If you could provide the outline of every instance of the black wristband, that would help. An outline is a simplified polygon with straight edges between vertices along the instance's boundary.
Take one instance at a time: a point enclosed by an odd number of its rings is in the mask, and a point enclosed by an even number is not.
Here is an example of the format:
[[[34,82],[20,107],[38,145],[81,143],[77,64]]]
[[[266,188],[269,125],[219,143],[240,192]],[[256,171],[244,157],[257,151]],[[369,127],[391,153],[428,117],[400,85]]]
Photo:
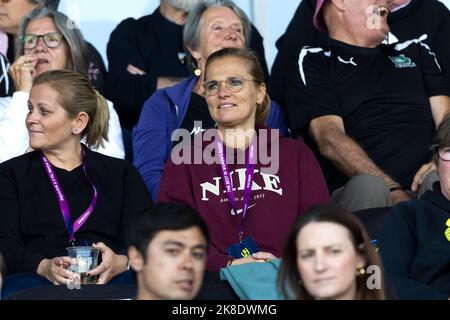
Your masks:
[[[401,186],[395,186],[390,188],[389,189],[390,193],[398,190],[404,191],[404,188]]]

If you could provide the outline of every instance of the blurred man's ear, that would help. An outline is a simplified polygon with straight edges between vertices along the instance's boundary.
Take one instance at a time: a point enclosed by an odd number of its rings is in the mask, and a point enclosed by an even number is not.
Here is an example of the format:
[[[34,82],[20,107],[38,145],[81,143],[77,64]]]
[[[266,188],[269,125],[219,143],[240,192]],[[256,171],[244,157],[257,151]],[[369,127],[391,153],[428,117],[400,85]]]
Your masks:
[[[128,256],[130,260],[130,265],[132,269],[136,272],[140,272],[143,270],[144,266],[144,261],[143,257],[139,251],[134,246],[130,246],[128,250]]]

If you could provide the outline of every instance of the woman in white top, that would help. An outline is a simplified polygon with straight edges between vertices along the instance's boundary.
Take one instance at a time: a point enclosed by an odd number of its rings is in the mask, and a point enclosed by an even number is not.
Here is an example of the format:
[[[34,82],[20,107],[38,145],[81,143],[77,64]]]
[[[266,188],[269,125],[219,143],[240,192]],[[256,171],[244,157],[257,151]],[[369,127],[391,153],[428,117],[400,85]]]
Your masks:
[[[66,69],[74,71],[86,76],[88,68],[86,46],[82,34],[74,23],[64,14],[45,8],[38,8],[33,11],[23,20],[19,30],[19,43],[16,60],[10,68],[10,73],[14,81],[16,91],[13,96],[0,99],[0,163],[29,151],[29,139],[25,124],[25,118],[28,112],[28,100],[33,81],[35,77],[46,71],[60,69]],[[103,146],[95,150],[106,155],[123,159],[125,155],[119,118],[111,102],[108,102],[110,116],[108,140]]]

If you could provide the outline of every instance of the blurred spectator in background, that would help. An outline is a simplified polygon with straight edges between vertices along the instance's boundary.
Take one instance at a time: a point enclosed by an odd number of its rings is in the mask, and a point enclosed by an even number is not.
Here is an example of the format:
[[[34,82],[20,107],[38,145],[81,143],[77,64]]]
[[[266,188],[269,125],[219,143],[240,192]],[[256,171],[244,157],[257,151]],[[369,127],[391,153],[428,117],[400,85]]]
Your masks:
[[[19,42],[18,36],[20,23],[25,16],[38,7],[46,7],[52,10],[57,10],[60,0],[9,0],[7,1],[0,1],[0,30],[6,32],[7,37],[0,37],[0,46],[6,49],[6,54],[0,57],[0,97],[8,96],[12,95],[15,90],[13,82],[7,78],[7,66],[17,59],[17,46]],[[94,88],[104,94],[104,84],[106,73],[106,68],[101,56],[95,48],[88,42],[86,42],[87,46],[87,73]],[[76,26],[68,19],[65,24]]]
[[[160,6],[150,15],[144,16],[137,20],[130,18],[121,22],[111,34],[107,50],[109,65],[109,73],[107,81],[107,97],[113,101],[117,108],[122,126],[130,131],[137,123],[144,103],[152,94],[156,90],[171,86],[192,74],[186,58],[187,53],[183,41],[183,28],[187,15],[195,5],[206,0],[160,0]],[[267,66],[264,53],[263,40],[256,28],[252,26],[248,36],[249,47],[257,52],[265,69],[266,76],[268,76]],[[221,28],[215,32],[221,32]]]
[[[28,110],[27,102],[34,78],[47,70],[64,69],[75,71],[87,77],[86,45],[78,28],[70,28],[66,23],[68,18],[64,14],[45,8],[36,8],[23,21],[19,33],[18,57],[9,70],[14,81],[16,90],[12,97],[0,98],[0,162],[22,154],[29,148],[29,139],[25,124],[25,120]],[[113,157],[125,158],[121,129],[118,116],[111,102],[107,102],[110,116],[109,124],[108,139],[97,151]]]
[[[313,208],[298,219],[287,236],[283,252],[278,281],[282,292],[287,299],[314,300],[378,300],[385,299],[385,290],[381,260],[371,243],[367,232],[362,224],[353,214],[335,206],[319,206]]]
[[[128,252],[132,269],[136,272],[138,289],[137,294],[137,300],[157,300],[161,299],[192,300],[197,294],[202,284],[205,269],[209,240],[209,235],[206,225],[198,214],[187,206],[179,204],[164,204],[158,206],[148,213],[144,215],[134,223],[134,227],[130,235],[130,245]]]

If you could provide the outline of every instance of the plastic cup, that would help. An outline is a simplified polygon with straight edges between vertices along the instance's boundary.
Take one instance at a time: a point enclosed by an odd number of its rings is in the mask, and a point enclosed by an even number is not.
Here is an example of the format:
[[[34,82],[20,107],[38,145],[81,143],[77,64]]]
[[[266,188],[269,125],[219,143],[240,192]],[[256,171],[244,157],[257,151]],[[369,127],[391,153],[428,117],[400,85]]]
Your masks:
[[[67,248],[68,256],[73,259],[74,259],[75,263],[70,265],[69,270],[79,275],[81,284],[95,284],[97,281],[97,276],[87,276],[87,273],[91,270],[97,267],[99,250],[91,246],[73,246]]]

